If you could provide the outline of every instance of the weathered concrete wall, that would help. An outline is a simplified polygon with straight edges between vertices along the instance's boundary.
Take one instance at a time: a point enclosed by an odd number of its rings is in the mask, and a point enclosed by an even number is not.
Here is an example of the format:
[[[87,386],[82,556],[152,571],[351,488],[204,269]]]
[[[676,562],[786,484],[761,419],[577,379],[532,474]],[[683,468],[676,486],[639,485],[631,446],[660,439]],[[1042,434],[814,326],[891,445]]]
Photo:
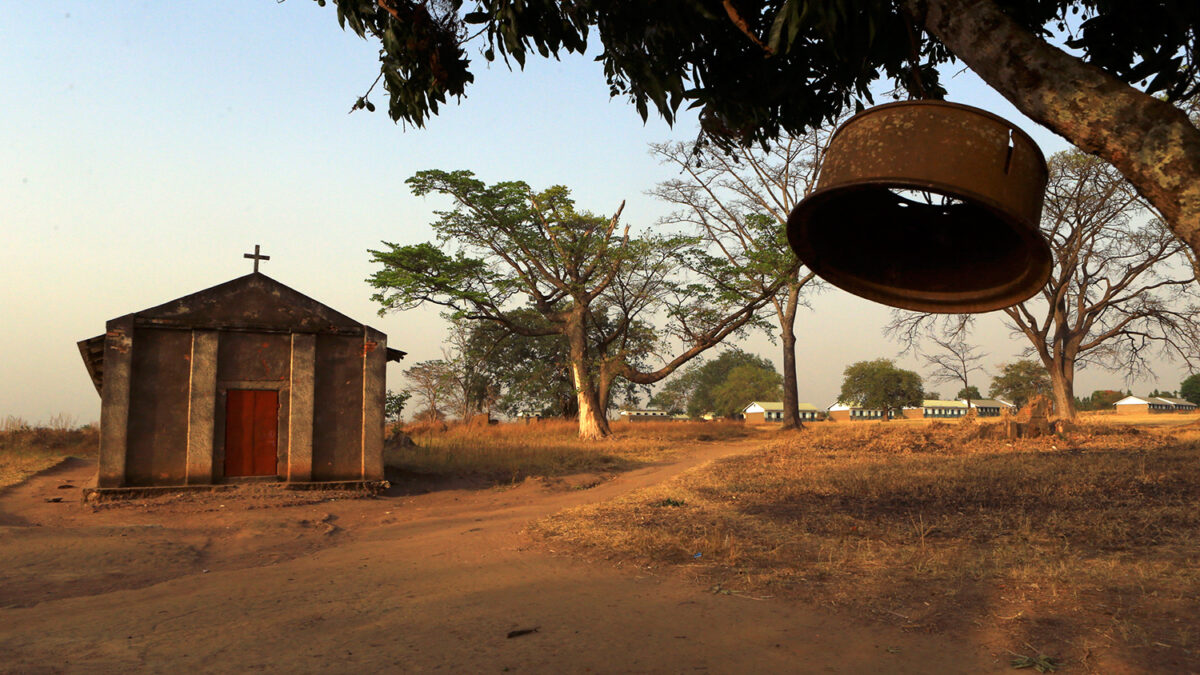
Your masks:
[[[316,337],[311,334],[295,334],[291,336],[292,344],[289,393],[289,417],[287,467],[287,480],[295,482],[312,480],[313,455],[315,361]]]
[[[133,314],[108,321],[106,326],[104,362],[104,378],[101,392],[102,406],[102,421],[99,454],[98,487],[122,487],[125,483],[128,432],[134,327]]]
[[[363,338],[359,336],[345,336],[321,334],[316,336],[315,356],[313,456],[312,479],[318,481],[361,479],[362,465],[363,355]]]
[[[186,482],[190,484],[208,484],[213,482],[213,465],[215,422],[215,407],[217,395],[217,373],[219,333],[215,331],[193,331],[190,357],[189,402],[187,436]]]
[[[223,382],[251,382],[258,381],[283,382],[289,379],[291,352],[291,338],[289,334],[279,333],[274,334],[230,331],[222,331],[218,353],[218,379]]]
[[[137,328],[135,332],[135,347],[132,352],[127,448],[124,484],[130,486],[184,484],[186,476],[187,439],[189,399],[190,361],[192,338],[190,331]]]
[[[381,480],[385,477],[382,454],[385,428],[384,409],[386,394],[386,335],[372,328],[365,327],[362,353],[363,375],[363,406],[361,412],[362,425],[361,468],[361,478],[365,480]]]
[[[1118,414],[1147,414],[1151,412],[1148,404],[1124,404],[1115,407]]]

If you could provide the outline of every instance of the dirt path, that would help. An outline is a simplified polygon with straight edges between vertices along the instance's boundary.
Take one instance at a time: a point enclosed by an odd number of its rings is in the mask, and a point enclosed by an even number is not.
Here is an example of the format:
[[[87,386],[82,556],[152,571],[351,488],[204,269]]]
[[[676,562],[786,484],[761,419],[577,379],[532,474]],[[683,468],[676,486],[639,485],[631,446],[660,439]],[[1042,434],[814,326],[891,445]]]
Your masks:
[[[650,672],[654,673],[831,672],[972,672],[1007,669],[1002,658],[946,636],[909,634],[782,601],[715,595],[671,579],[569,559],[533,547],[520,532],[530,521],[574,505],[607,499],[658,482],[714,458],[753,449],[753,443],[704,446],[678,462],[636,470],[588,489],[564,489],[532,480],[512,489],[445,489],[404,497],[404,484],[384,499],[320,501],[324,497],[302,493],[283,506],[269,498],[221,493],[123,505],[91,513],[78,503],[78,490],[95,468],[75,461],[0,495],[0,672],[240,671]],[[535,628],[536,632],[508,638],[509,632]]]

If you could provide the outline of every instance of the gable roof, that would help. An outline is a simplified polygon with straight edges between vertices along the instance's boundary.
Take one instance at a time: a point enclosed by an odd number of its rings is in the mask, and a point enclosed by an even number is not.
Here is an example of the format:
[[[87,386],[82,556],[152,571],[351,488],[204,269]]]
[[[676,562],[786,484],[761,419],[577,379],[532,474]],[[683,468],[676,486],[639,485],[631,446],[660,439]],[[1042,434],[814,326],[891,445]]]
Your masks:
[[[269,332],[328,333],[353,336],[363,335],[367,326],[259,272],[252,273],[132,314],[136,326],[181,329],[224,329]],[[105,333],[77,343],[89,375],[98,393],[102,388]],[[386,351],[387,361],[400,361],[407,353],[390,347]]]
[[[749,409],[756,406],[760,408],[762,412],[769,411],[774,412],[779,411],[783,411],[783,402],[771,402],[753,401],[743,409],[743,412],[749,411]],[[753,412],[760,412],[757,410]]]
[[[784,407],[782,402],[769,402],[753,401],[745,407],[742,412],[782,412]],[[821,410],[809,403],[798,403],[797,406],[798,411],[811,412],[821,412]],[[750,408],[758,406],[759,410],[750,411]]]
[[[251,273],[214,286],[134,313],[136,325],[178,328],[231,328],[249,330],[278,330],[319,333],[362,334],[363,324],[261,273]]]
[[[1126,405],[1147,404],[1151,401],[1135,396],[1127,396],[1116,402],[1112,405]]]
[[[921,407],[963,408],[967,408],[967,404],[963,401],[953,400],[941,400],[931,399],[929,400],[923,400]]]
[[[971,399],[969,403],[970,407],[994,407],[998,408],[1011,407],[1010,405],[1002,401],[994,399]]]
[[[1158,400],[1166,402],[1176,406],[1194,407],[1196,405],[1185,399],[1168,397],[1157,397]]]

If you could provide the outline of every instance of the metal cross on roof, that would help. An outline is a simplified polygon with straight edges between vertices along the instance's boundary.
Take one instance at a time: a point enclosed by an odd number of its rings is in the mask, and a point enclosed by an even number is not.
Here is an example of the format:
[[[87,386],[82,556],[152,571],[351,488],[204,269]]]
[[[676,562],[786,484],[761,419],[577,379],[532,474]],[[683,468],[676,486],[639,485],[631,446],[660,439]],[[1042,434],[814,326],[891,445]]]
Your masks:
[[[259,260],[269,260],[271,256],[260,255],[260,245],[256,244],[253,254],[247,253],[242,257],[254,260],[254,266],[253,270],[256,274],[259,270]]]

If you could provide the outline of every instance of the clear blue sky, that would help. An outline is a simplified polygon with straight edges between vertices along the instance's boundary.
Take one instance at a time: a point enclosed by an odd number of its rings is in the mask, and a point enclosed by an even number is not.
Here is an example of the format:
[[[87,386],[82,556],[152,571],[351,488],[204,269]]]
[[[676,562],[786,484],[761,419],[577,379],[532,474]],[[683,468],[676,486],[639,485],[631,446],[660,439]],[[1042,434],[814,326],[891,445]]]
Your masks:
[[[250,271],[241,256],[258,242],[271,257],[263,272],[388,334],[391,345],[409,352],[408,363],[438,357],[445,326],[434,310],[377,317],[365,279],[373,270],[366,251],[382,240],[411,243],[427,240],[435,201],[411,196],[402,181],[424,168],[471,169],[485,180],[524,179],[536,187],[567,184],[582,208],[607,214],[626,199],[625,220],[648,227],[666,210],[643,193],[671,175],[647,154],[648,142],[695,137],[695,118],[685,118],[673,129],[654,117],[644,125],[630,104],[608,98],[601,68],[589,59],[533,60],[522,74],[497,66],[481,71],[461,105],[449,105],[423,129],[402,129],[380,113],[346,112],[375,77],[375,47],[338,29],[334,10],[307,0],[227,0],[201,3],[102,2],[10,3],[0,17],[0,265],[0,418],[13,414],[35,422],[63,412],[85,422],[99,418],[99,401],[73,343],[103,331],[105,321],[216,284]],[[880,335],[887,309],[832,290],[814,299],[813,311],[800,315],[801,399],[823,407],[833,402],[845,364],[896,352]],[[951,98],[1018,120],[1050,154],[1066,143],[1032,124],[966,72],[951,79]],[[1009,359],[1023,348],[993,316],[981,319],[978,337],[989,353],[988,367]],[[1077,381],[1078,393],[1125,385],[1118,376],[1085,371]],[[1176,388],[1183,372],[1178,366],[1163,365],[1158,382],[1135,383],[1134,389]],[[778,360],[777,349],[760,335],[742,346]],[[391,367],[389,385],[401,385],[399,368]],[[384,109],[382,90],[373,98]]]

